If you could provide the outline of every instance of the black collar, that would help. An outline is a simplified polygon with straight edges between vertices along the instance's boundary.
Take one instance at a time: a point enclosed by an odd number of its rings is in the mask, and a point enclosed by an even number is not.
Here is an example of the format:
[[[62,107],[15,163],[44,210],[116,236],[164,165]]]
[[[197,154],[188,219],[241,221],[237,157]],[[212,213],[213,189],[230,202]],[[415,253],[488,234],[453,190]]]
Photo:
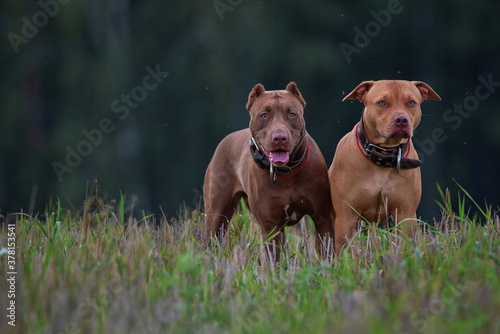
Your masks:
[[[285,176],[289,177],[295,175],[305,163],[307,159],[309,150],[308,139],[307,132],[301,138],[298,144],[291,153],[287,164],[280,166],[276,166],[270,163],[269,159],[258,145],[253,137],[250,140],[250,151],[252,158],[257,165],[262,169],[270,171],[271,182],[274,183],[277,181],[277,175]],[[300,168],[294,171],[298,166]]]
[[[406,170],[420,167],[421,161],[404,157],[408,153],[410,146],[410,140],[407,142],[396,147],[392,147],[388,148],[376,145],[369,141],[364,129],[363,114],[357,128],[356,134],[358,143],[361,145],[362,151],[367,159],[377,166],[389,168],[394,168],[398,174],[400,169]]]

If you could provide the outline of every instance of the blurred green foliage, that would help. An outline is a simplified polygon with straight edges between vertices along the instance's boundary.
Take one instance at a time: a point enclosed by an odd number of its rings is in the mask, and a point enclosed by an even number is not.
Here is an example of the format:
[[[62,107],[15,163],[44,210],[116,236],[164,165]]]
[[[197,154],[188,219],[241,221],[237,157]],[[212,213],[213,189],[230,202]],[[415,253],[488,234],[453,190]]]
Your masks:
[[[439,211],[433,201],[438,195],[435,183],[453,186],[452,176],[477,199],[486,198],[489,203],[499,203],[500,114],[496,111],[500,96],[496,88],[458,123],[444,120],[444,113],[458,117],[453,108],[475,94],[480,77],[499,82],[500,30],[500,3],[494,0],[474,2],[444,0],[402,1],[265,1],[243,0],[199,1],[51,0],[31,1],[19,0],[0,3],[0,212],[41,210],[50,197],[59,197],[64,207],[81,208],[87,185],[97,178],[101,188],[111,198],[119,198],[121,191],[136,200],[136,208],[159,213],[160,205],[168,217],[175,216],[181,207],[195,207],[200,201],[204,172],[218,142],[229,133],[247,126],[249,119],[245,104],[251,88],[260,81],[267,89],[283,89],[289,81],[296,81],[307,103],[306,120],[309,133],[315,138],[330,165],[338,140],[358,122],[362,106],[356,102],[341,103],[343,96],[363,80],[390,79],[420,80],[430,84],[443,100],[424,103],[422,121],[415,134],[420,141],[431,137],[434,129],[443,129],[447,139],[425,156],[422,172],[424,190],[419,215],[429,221]],[[143,89],[149,67],[167,73],[153,90]],[[347,60],[340,46],[346,43],[358,49]],[[87,155],[69,158],[74,168],[65,161],[71,150],[79,150]],[[95,134],[105,119],[110,133]],[[94,134],[95,146],[82,131]]]

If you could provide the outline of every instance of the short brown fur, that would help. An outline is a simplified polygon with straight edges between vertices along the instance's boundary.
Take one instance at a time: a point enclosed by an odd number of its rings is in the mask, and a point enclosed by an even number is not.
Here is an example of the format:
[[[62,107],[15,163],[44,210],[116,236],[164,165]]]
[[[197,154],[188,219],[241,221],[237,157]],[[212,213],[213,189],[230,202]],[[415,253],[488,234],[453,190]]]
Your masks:
[[[421,181],[420,168],[396,171],[392,168],[379,167],[368,161],[358,146],[356,132],[358,124],[339,141],[329,173],[332,199],[334,208],[335,228],[335,245],[337,254],[353,235],[360,216],[369,221],[385,221],[391,216],[396,223],[402,221],[402,228],[404,233],[411,236],[418,232],[416,210],[419,204],[421,195]],[[374,144],[385,147],[395,147],[410,140],[410,150],[407,157],[411,159],[419,159],[411,141],[411,137],[421,118],[420,104],[427,99],[441,100],[430,86],[420,81],[384,80],[380,81],[364,81],[343,99],[357,99],[364,103],[363,123],[367,137]],[[399,127],[396,123],[397,119],[406,121],[407,125]]]
[[[206,220],[206,232],[212,236],[222,237],[242,197],[247,206],[260,225],[262,234],[266,236],[277,232],[271,251],[279,258],[279,244],[285,240],[284,226],[295,225],[306,213],[313,219],[316,231],[316,249],[321,255],[320,238],[334,237],[333,219],[330,215],[332,208],[327,168],[324,158],[313,138],[306,133],[303,111],[306,104],[295,83],[291,82],[284,91],[266,91],[261,84],[257,84],[249,94],[247,105],[251,120],[249,128],[232,133],[220,142],[207,169],[203,190]],[[271,183],[269,170],[259,168],[252,158],[250,152],[250,140],[252,136],[266,155],[278,149],[291,153],[305,134],[308,139],[309,153],[306,161],[292,177],[278,177],[276,183]],[[276,166],[283,164],[277,161]]]

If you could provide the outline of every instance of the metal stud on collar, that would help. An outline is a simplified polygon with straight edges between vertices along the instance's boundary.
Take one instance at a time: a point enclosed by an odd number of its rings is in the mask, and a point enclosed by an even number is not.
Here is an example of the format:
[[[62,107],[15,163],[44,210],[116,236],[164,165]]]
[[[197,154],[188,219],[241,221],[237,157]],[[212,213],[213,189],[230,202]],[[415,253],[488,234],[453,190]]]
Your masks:
[[[275,171],[274,170],[274,166],[272,162],[270,164],[270,179],[272,184],[275,184],[277,180],[277,175]]]
[[[400,173],[399,172],[401,166],[402,152],[401,147],[399,147],[397,159],[396,172],[396,173]]]
[[[255,146],[257,150],[261,150],[260,149],[255,140],[253,137],[251,137],[250,142]]]

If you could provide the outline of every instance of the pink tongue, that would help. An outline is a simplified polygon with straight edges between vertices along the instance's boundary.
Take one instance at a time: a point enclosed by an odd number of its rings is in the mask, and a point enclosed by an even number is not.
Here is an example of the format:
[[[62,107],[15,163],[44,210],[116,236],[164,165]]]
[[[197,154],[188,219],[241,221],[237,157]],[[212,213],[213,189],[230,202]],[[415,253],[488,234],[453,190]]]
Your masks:
[[[276,162],[285,163],[288,161],[289,155],[287,151],[281,150],[276,150],[278,151],[270,152],[270,157],[273,162]]]

